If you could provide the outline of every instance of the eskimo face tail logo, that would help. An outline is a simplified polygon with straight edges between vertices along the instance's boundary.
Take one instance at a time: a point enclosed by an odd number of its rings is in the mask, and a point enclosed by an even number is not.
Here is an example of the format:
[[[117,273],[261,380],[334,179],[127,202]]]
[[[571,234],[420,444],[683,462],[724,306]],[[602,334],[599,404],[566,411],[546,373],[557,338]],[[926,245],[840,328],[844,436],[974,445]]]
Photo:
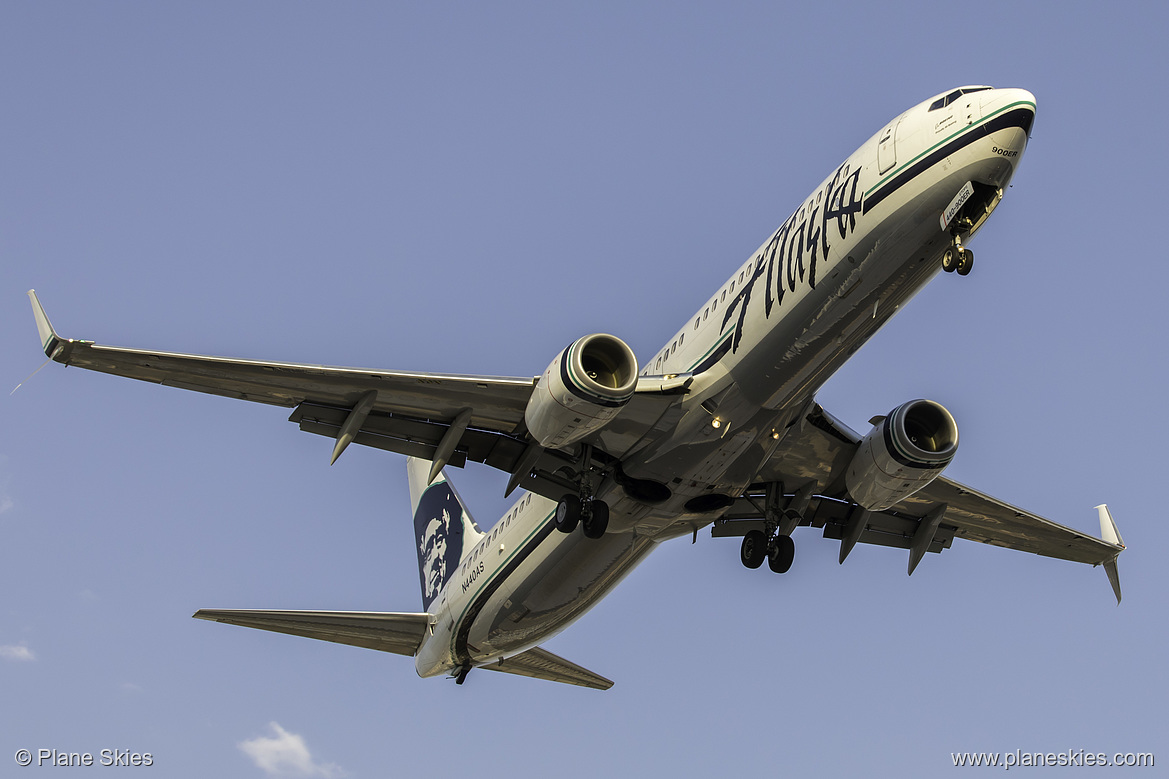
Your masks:
[[[423,495],[415,511],[414,522],[421,588],[424,609],[428,609],[448,580],[456,571],[461,557],[463,542],[463,512],[458,500],[446,482],[441,482],[428,489]]]

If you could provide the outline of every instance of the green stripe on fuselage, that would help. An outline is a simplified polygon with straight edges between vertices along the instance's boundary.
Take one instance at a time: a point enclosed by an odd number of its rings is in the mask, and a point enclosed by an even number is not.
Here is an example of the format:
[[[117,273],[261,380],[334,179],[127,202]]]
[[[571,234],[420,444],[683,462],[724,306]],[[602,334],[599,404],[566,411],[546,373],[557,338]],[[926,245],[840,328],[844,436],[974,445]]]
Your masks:
[[[977,122],[959,130],[917,155],[909,161],[899,166],[883,177],[864,194],[866,198],[870,196],[884,184],[918,161],[956,138],[977,128],[999,115],[1009,110],[1022,106],[1030,107],[1032,111],[1036,111],[1036,104],[1029,101],[1016,101],[984,117]]]

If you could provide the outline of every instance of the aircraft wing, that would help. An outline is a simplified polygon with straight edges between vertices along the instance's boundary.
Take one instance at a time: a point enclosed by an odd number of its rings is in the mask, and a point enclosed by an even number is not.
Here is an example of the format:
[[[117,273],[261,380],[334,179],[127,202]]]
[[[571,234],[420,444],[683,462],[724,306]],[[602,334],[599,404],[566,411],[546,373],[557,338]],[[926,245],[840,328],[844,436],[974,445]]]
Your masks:
[[[305,431],[336,439],[333,460],[352,442],[461,467],[470,459],[513,474],[523,470],[514,485],[558,499],[566,490],[552,474],[568,457],[561,452],[531,452],[524,431],[524,412],[537,380],[533,378],[434,374],[261,361],[104,346],[90,341],[61,338],[53,329],[34,291],[29,292],[43,350],[58,363],[179,388],[295,409],[289,419]],[[632,400],[594,443],[617,458],[649,433],[684,387],[680,381],[670,384],[659,379],[643,382]]]
[[[512,657],[478,667],[486,669],[602,690],[607,690],[613,686],[613,682],[541,648],[537,647]]]
[[[237,625],[355,646],[414,657],[428,629],[431,616],[423,613],[320,611],[203,609],[196,612],[194,618]]]
[[[844,484],[844,473],[862,437],[817,405],[813,404],[808,413],[785,439],[760,472],[754,498],[740,498],[714,527],[715,536],[741,535],[759,523],[767,483],[782,483],[787,494],[793,495],[803,487],[810,498],[800,524],[822,528],[826,538],[842,540],[841,563],[855,543],[869,543],[910,549],[910,574],[925,552],[939,552],[950,547],[955,537],[1051,557],[1105,567],[1119,602],[1120,594],[1115,562],[1124,545],[1106,508],[1099,507],[1102,539],[1054,522],[941,476],[918,492],[885,512],[863,512],[849,500]]]

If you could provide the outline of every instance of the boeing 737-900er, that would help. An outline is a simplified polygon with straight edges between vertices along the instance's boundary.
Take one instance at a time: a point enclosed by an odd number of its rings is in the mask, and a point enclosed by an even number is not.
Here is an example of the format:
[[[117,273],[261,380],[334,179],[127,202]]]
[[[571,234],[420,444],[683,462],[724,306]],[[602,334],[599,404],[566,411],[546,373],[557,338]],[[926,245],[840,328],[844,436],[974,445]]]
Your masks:
[[[610,334],[588,334],[565,347],[539,377],[518,378],[416,373],[267,362],[111,347],[58,336],[33,292],[29,291],[44,351],[59,363],[201,392],[292,408],[291,420],[304,431],[334,439],[333,462],[353,442],[406,455],[423,607],[415,613],[246,610],[199,610],[195,617],[413,656],[420,677],[448,674],[462,683],[472,667],[606,689],[612,682],[539,647],[593,607],[661,543],[711,525],[713,537],[740,537],[742,565],[785,573],[794,559],[793,531],[807,526],[838,542],[841,563],[859,542],[907,549],[910,575],[927,552],[942,552],[958,538],[1104,567],[1119,603],[1118,555],[1125,547],[1106,506],[1098,506],[1102,540],[1055,523],[943,477],[958,445],[958,427],[948,410],[932,400],[909,400],[856,433],[816,403],[816,390],[938,271],[969,274],[974,258],[967,244],[999,205],[1026,148],[1036,109],[1032,93],[972,85],[940,94],[898,115],[838,166],[640,369],[630,346]],[[442,469],[480,462],[510,474],[506,492],[526,491],[489,532],[478,527]]]

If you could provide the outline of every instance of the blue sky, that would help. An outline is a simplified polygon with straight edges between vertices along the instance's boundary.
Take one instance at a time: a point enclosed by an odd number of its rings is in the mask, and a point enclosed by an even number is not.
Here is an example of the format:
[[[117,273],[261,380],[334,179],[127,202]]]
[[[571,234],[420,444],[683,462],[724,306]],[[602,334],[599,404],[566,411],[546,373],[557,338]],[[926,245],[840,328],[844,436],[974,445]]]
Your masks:
[[[483,775],[941,775],[956,751],[1150,752],[1169,762],[1165,725],[1168,568],[1155,560],[1169,543],[1162,505],[1167,267],[1161,230],[1166,9],[1160,4],[984,3],[958,10],[935,4],[381,4],[0,2],[0,399],[0,766],[18,749],[151,752],[157,776]],[[43,361],[24,291],[35,286],[61,334],[118,345],[336,365],[531,376],[582,333],[613,332],[647,358],[845,156],[902,110],[938,92],[969,83],[1027,87],[1039,100],[1033,139],[1007,199],[975,241],[975,273],[937,278],[821,391],[821,402],[853,427],[916,396],[937,399],[957,416],[963,444],[947,475],[1093,534],[1096,503],[1109,502],[1129,548],[1119,560],[1126,599],[1118,609],[1102,571],[960,541],[906,578],[904,551],[860,548],[840,567],[835,543],[798,530],[796,565],[783,577],[742,569],[734,540],[667,543],[600,606],[547,646],[617,682],[607,694],[482,672],[463,685],[417,678],[407,658],[191,620],[197,607],[416,610],[419,597],[402,458],[354,446],[330,469],[330,441],[300,433],[283,411],[50,365],[8,396]],[[503,513],[505,476],[476,467],[451,474],[483,526]]]

